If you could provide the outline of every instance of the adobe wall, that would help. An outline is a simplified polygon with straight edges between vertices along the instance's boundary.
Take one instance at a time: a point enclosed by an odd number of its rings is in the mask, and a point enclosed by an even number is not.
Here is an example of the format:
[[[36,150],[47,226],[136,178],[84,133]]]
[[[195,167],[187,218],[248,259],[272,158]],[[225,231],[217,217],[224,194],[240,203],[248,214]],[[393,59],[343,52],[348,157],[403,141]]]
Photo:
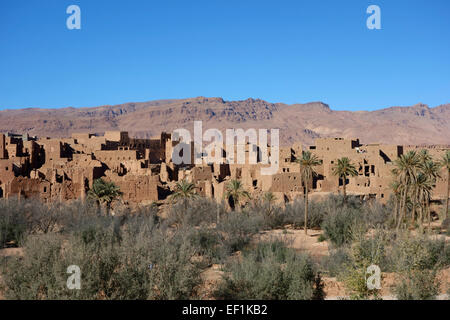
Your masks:
[[[119,176],[111,174],[106,177],[111,181],[114,182],[120,189],[122,193],[122,200],[129,202],[135,202],[137,203],[145,201],[155,201],[159,200],[158,195],[159,177],[147,175],[148,176],[139,176],[133,175]]]
[[[162,193],[172,192],[176,181],[184,179],[194,182],[198,193],[222,201],[226,185],[232,179],[239,179],[245,189],[256,196],[271,191],[286,202],[304,194],[300,174],[300,165],[294,161],[301,157],[302,146],[299,142],[289,147],[281,147],[278,173],[266,176],[261,174],[261,169],[270,165],[261,163],[261,149],[249,143],[229,145],[222,149],[222,164],[203,165],[194,165],[194,144],[187,145],[191,151],[191,164],[176,165],[172,161],[174,148],[181,142],[172,141],[172,135],[163,132],[160,136],[149,139],[130,138],[127,132],[119,131],[108,131],[102,136],[86,133],[75,133],[68,139],[37,139],[19,135],[0,135],[0,197],[12,195],[22,192],[24,196],[35,196],[41,192],[41,198],[47,201],[66,200],[84,197],[95,179],[104,177],[116,183],[124,193],[123,200],[127,202],[155,201],[161,198]],[[308,149],[322,161],[315,169],[318,174],[309,185],[310,192],[321,194],[342,192],[343,182],[333,174],[333,168],[339,158],[348,157],[359,172],[357,177],[347,177],[346,186],[348,194],[377,198],[381,201],[386,201],[392,193],[389,186],[393,178],[391,172],[395,160],[402,154],[410,150],[419,151],[422,147],[372,144],[364,145],[360,144],[358,139],[320,138]],[[442,169],[442,177],[438,179],[433,192],[433,199],[445,199],[447,183],[445,171]],[[239,148],[244,151],[245,164],[227,163],[227,152],[233,154],[236,163]],[[439,160],[447,149],[436,147],[428,149],[435,160]],[[249,164],[249,156],[255,150],[257,163]],[[46,192],[42,192],[38,185],[46,187]],[[272,151],[268,147],[268,156]]]
[[[285,193],[294,192],[298,192],[302,193],[303,189],[301,183],[301,176],[299,172],[295,173],[293,172],[291,173],[281,173],[275,174],[272,178],[272,184],[269,191],[274,192],[280,192]]]
[[[0,159],[4,159],[7,158],[6,147],[6,139],[4,134],[0,134]]]
[[[19,196],[19,193],[21,198],[31,198],[42,199],[47,200],[50,196],[50,183],[46,181],[39,179],[32,179],[21,177],[16,177],[6,184],[6,194]]]
[[[0,159],[0,198],[8,195],[8,193],[6,185],[12,181],[15,177],[15,175],[13,169],[13,161],[8,159]]]

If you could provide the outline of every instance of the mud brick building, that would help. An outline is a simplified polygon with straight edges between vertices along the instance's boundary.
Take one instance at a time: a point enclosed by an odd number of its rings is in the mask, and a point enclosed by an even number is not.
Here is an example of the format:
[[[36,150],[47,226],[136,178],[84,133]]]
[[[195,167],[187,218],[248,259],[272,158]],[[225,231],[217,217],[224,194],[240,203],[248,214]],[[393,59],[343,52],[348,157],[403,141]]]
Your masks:
[[[423,147],[373,144],[363,145],[356,139],[330,138],[318,138],[313,146],[305,147],[298,143],[288,147],[281,147],[279,151],[279,171],[272,175],[261,175],[261,169],[269,165],[261,163],[261,153],[258,146],[247,143],[243,145],[222,146],[222,164],[209,164],[205,161],[199,165],[187,164],[177,165],[172,162],[172,154],[178,142],[173,140],[170,134],[164,132],[158,137],[147,139],[137,139],[129,136],[127,132],[111,131],[101,136],[87,133],[77,133],[68,138],[62,139],[30,137],[26,135],[8,134],[0,134],[0,197],[5,198],[16,196],[27,198],[37,198],[43,201],[66,201],[85,197],[94,180],[100,178],[113,182],[120,187],[124,203],[143,204],[163,199],[174,190],[176,182],[185,179],[194,183],[199,194],[222,201],[226,184],[232,179],[241,179],[245,189],[256,197],[268,191],[273,192],[279,201],[291,201],[303,195],[304,190],[301,179],[299,166],[295,161],[300,157],[303,150],[309,150],[321,160],[321,164],[315,169],[318,173],[310,185],[311,197],[315,195],[341,192],[343,183],[346,183],[348,194],[365,199],[377,199],[385,203],[391,195],[390,184],[393,179],[391,172],[395,160],[404,153],[410,150],[418,150]],[[332,169],[337,160],[342,157],[348,157],[358,170],[358,176],[349,178],[345,182],[332,174]],[[442,178],[438,179],[433,194],[433,201],[442,201],[446,195],[446,176],[442,170]],[[233,153],[236,160],[238,150],[244,150],[246,163],[228,163],[226,154]],[[448,148],[443,146],[426,147],[435,160],[439,160]],[[256,153],[257,162],[252,164],[248,159]]]

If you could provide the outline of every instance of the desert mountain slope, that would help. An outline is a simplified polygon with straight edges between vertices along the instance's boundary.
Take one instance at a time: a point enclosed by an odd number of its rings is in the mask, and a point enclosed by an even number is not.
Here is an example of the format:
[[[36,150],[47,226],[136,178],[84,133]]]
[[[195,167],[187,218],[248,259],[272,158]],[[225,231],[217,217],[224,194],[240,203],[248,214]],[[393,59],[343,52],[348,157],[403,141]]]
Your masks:
[[[210,128],[217,128],[225,132],[225,128],[279,128],[282,145],[300,141],[305,144],[312,144],[316,137],[332,137],[359,138],[364,143],[409,144],[450,144],[450,103],[433,108],[420,104],[409,107],[392,107],[371,112],[365,111],[352,112],[331,110],[328,105],[318,102],[290,105],[279,103],[271,103],[257,99],[249,99],[241,101],[225,101],[221,98],[197,98],[175,100],[162,100],[140,103],[128,103],[119,105],[84,108],[43,109],[33,108],[0,111],[0,132],[27,133],[31,135],[58,137],[68,137],[74,132],[85,132],[102,133],[107,130],[119,130],[128,131],[132,136],[149,137],[157,135],[162,131],[170,132],[177,128],[184,128],[193,131],[193,120],[203,120],[203,130]]]

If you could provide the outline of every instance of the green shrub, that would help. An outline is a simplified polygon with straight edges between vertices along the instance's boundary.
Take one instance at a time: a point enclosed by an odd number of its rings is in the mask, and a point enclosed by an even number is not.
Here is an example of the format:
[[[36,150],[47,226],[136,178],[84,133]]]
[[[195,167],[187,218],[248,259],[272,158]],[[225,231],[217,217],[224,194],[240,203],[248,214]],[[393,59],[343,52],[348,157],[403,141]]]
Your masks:
[[[44,233],[57,232],[61,231],[65,213],[69,205],[63,203],[57,202],[46,204],[39,201],[33,200],[26,200],[25,211],[27,215],[28,225],[28,233],[33,234],[40,234]]]
[[[196,288],[201,282],[200,273],[200,269],[193,259],[197,252],[197,248],[191,245],[186,237],[186,234],[177,234],[170,236],[166,233],[158,232],[155,236],[148,240],[147,249],[149,252],[150,263],[152,267],[149,279],[149,288],[148,299],[165,300],[193,299],[197,298]]]
[[[358,300],[379,299],[379,289],[369,289],[367,285],[367,269],[361,266],[349,268],[343,275],[343,280],[346,290],[349,295],[350,299],[354,300]]]
[[[419,235],[413,236],[406,232],[400,233],[391,245],[389,255],[390,263],[393,267],[392,271],[403,272],[413,270],[426,270],[443,268],[449,265],[449,250],[444,239],[433,239],[426,235]]]
[[[185,211],[185,209],[183,202],[176,203],[171,206],[167,215],[166,221],[168,225],[199,226],[203,224],[211,224],[217,222],[217,215],[219,210],[219,216],[225,216],[227,213],[225,206],[222,204],[217,204],[214,200],[199,197],[194,200],[189,201]]]
[[[322,268],[332,277],[337,277],[345,272],[352,261],[350,251],[348,247],[341,247],[330,251],[329,256],[326,256],[322,259],[321,264]]]
[[[261,203],[263,204],[258,204],[250,208],[246,209],[246,210],[251,212],[248,214],[255,215],[261,215],[261,222],[262,228],[266,229],[274,229],[281,228],[288,223],[287,221],[284,209],[278,206],[270,205],[266,203]]]
[[[227,256],[231,249],[228,250],[221,245],[223,242],[223,236],[214,228],[200,227],[199,229],[195,229],[190,232],[189,236],[189,240],[193,247],[197,248],[198,253],[203,259],[203,261],[207,266],[213,263],[219,263],[224,260]]]
[[[356,213],[364,221],[370,226],[383,226],[390,217],[391,207],[377,203],[362,203],[358,200],[351,197],[346,205],[343,204],[343,197],[338,195],[330,195],[324,199],[310,201],[308,209],[308,228],[320,228],[329,214],[334,215],[343,211]],[[296,228],[302,228],[304,225],[304,199],[300,197],[282,207],[269,204],[265,202],[257,202],[242,209],[250,215],[257,215],[262,217],[261,226],[265,229],[270,229],[281,228],[288,224],[292,225]]]
[[[80,222],[91,218],[93,214],[97,213],[90,203],[84,203],[77,201],[66,203],[55,202],[50,204],[46,204],[40,201],[33,199],[23,199],[20,201],[14,198],[0,201],[0,239],[10,239],[1,241],[0,246],[7,241],[13,241],[17,242],[28,234],[43,234],[53,232],[64,232]]]
[[[200,282],[200,271],[193,259],[198,250],[189,243],[185,232],[171,232],[160,228],[151,230],[147,229],[153,222],[144,223],[141,229],[128,228],[121,222],[120,217],[109,218],[108,224],[103,224],[107,220],[94,220],[90,226],[82,224],[76,231],[64,237],[53,234],[30,236],[24,244],[24,256],[11,258],[6,263],[2,272],[6,286],[5,297],[13,299],[187,299],[196,297],[196,288]],[[78,265],[81,270],[81,290],[69,290],[66,286],[67,275],[66,270],[69,265]]]
[[[292,249],[287,248],[285,242],[280,239],[275,239],[267,241],[258,243],[255,248],[250,248],[243,253],[247,258],[251,254],[256,262],[261,263],[268,257],[273,258],[275,262],[280,263],[284,263],[292,252]]]
[[[248,211],[233,211],[222,216],[217,226],[204,224],[198,227],[191,228],[187,226],[185,228],[189,234],[189,239],[192,245],[197,248],[198,253],[202,256],[204,262],[208,264],[215,263],[222,263],[231,255],[236,252],[244,249],[250,242],[253,236],[261,229],[263,224],[261,215],[253,214]]]
[[[328,213],[325,217],[322,226],[326,238],[330,240],[335,246],[340,246],[351,243],[355,236],[355,232],[362,233],[367,230],[367,226],[364,224],[363,215],[359,210],[348,207],[341,207]]]
[[[61,237],[51,234],[38,236],[28,237],[24,245],[24,257],[12,257],[8,259],[2,267],[3,280],[6,288],[4,296],[8,299],[53,299],[64,298],[64,289],[66,284],[64,263],[62,257],[62,248],[63,240]],[[70,294],[68,289],[65,296]]]
[[[394,292],[398,300],[430,300],[435,299],[439,292],[440,284],[436,277],[436,270],[412,270],[400,275],[400,279],[394,288]]]
[[[24,204],[24,201],[20,202],[14,199],[7,200],[0,200],[0,248],[4,247],[8,242],[13,242],[17,245],[22,241],[26,233],[29,228],[29,224]]]
[[[370,203],[365,203],[362,207],[363,214],[365,223],[372,228],[378,228],[384,226],[390,225],[391,221],[393,217],[392,213],[394,209],[393,208],[392,204],[388,203],[387,205],[382,204],[378,202],[368,202]]]
[[[367,279],[368,277],[367,270],[369,266],[374,265],[378,266],[384,272],[390,262],[387,258],[387,251],[392,235],[388,232],[382,229],[376,229],[372,235],[368,236],[364,233],[358,233],[352,244],[347,246],[342,246],[331,250],[329,256],[323,259],[322,264],[322,268],[330,274],[330,276],[334,276],[344,283],[347,292],[351,299],[361,299],[378,298],[379,291],[376,289],[369,290],[367,286]]]
[[[364,265],[366,267],[373,264],[379,266],[383,270],[387,270],[390,262],[387,256],[387,252],[389,244],[392,240],[392,234],[382,229],[376,229],[372,235],[368,236],[364,234],[359,236],[353,244],[351,250],[354,261],[358,262],[360,265]]]
[[[135,212],[131,213],[123,212],[121,216],[117,216],[116,229],[119,225],[123,233],[127,233],[131,237],[138,234],[142,237],[151,237],[155,230],[159,229],[166,231],[168,226],[164,224],[158,214],[158,210],[156,206],[150,205],[151,206],[139,207]]]
[[[7,286],[5,297],[19,299],[189,299],[197,297],[197,288],[201,282],[200,271],[213,263],[225,263],[225,276],[214,296],[221,299],[322,299],[324,295],[321,277],[308,256],[298,254],[282,241],[266,241],[254,246],[251,240],[260,230],[278,228],[290,224],[303,228],[303,199],[299,199],[282,207],[257,204],[228,212],[223,205],[210,200],[200,198],[187,207],[175,205],[170,208],[167,219],[160,218],[156,206],[140,207],[132,211],[126,207],[114,207],[115,216],[104,215],[94,203],[78,201],[48,205],[29,200],[0,201],[0,247],[11,241],[24,245],[25,256],[4,259],[2,274]],[[309,211],[309,227],[323,226],[324,233],[321,239],[329,239],[334,246],[322,262],[322,270],[344,282],[352,298],[367,298],[378,294],[367,290],[365,281],[367,265],[376,264],[384,271],[399,272],[399,281],[397,287],[399,297],[434,297],[435,284],[421,288],[422,281],[436,281],[432,276],[440,269],[450,266],[450,247],[441,239],[431,238],[429,234],[416,236],[382,231],[388,224],[390,207],[372,203],[363,203],[351,197],[345,206],[341,196],[331,196],[322,201],[311,201]],[[68,265],[78,265],[82,272],[82,290],[68,290],[66,286]],[[374,227],[376,231],[367,237],[367,230]],[[220,219],[216,225],[218,208]],[[233,255],[240,250],[242,255]]]
[[[443,239],[436,239],[430,238],[428,234],[412,236],[409,232],[403,232],[398,235],[398,237],[392,245],[391,249],[390,258],[394,267],[393,271],[397,272],[398,278],[394,291],[398,299],[407,300],[415,300],[434,299],[439,292],[439,288],[440,284],[436,277],[438,270],[448,266],[448,247]]]
[[[444,249],[440,258],[440,263],[442,268],[446,268],[450,266],[450,246],[448,243],[444,243]]]
[[[264,229],[269,229],[280,228],[288,224],[292,225],[296,228],[302,228],[304,225],[304,199],[300,197],[286,204],[284,208],[282,207],[272,206],[272,215],[265,215],[264,224]],[[320,201],[313,200],[309,202],[308,213],[308,228],[320,228],[321,225],[326,215],[337,208],[342,207],[342,198],[332,195]],[[259,214],[267,212],[267,204],[265,204],[252,208],[254,212]]]
[[[284,224],[291,224],[297,228],[302,228],[304,225],[304,198],[297,198],[293,203],[288,203],[282,213],[284,217]],[[326,208],[326,204],[316,201],[310,201],[308,209],[308,228],[320,228],[320,227],[327,212]]]
[[[446,229],[446,234],[450,236],[450,217],[447,217],[442,223],[441,228]]]
[[[382,232],[378,232],[373,236],[368,238],[362,237],[356,242],[352,246],[350,250],[350,262],[340,275],[343,278],[344,284],[351,299],[366,299],[373,298],[377,299],[379,296],[379,289],[369,289],[367,282],[368,277],[367,270],[369,266],[374,265],[379,267],[381,272],[386,263],[385,247],[386,243],[384,238]]]
[[[96,224],[102,224],[100,223],[108,224],[112,217],[102,214],[98,207],[96,203],[92,201],[72,201],[64,204],[60,209],[61,213],[60,218],[60,231],[64,233],[70,233],[79,231],[85,228],[93,223]]]
[[[244,251],[241,261],[233,261],[227,265],[223,279],[215,293],[215,297],[219,299],[273,299],[277,300],[290,299],[316,299],[324,297],[323,288],[320,277],[316,272],[313,264],[308,256],[297,254],[293,249],[287,249],[280,241],[274,242],[263,242],[258,244],[256,248],[252,250]]]
[[[223,253],[228,256],[234,252],[242,250],[250,241],[253,235],[257,233],[261,228],[261,223],[260,216],[254,215],[250,215],[245,212],[240,212],[232,211],[227,214],[220,222],[217,229],[221,236],[220,239]]]

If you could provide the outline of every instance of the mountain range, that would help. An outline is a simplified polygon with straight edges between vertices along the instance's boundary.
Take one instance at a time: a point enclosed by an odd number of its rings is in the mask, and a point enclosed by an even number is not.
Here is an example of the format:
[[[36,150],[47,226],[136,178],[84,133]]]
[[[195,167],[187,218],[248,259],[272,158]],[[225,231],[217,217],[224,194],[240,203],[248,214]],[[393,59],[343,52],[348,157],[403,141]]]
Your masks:
[[[225,133],[226,128],[256,128],[280,128],[280,140],[283,145],[300,142],[306,145],[312,145],[316,137],[328,137],[359,138],[362,143],[374,143],[416,145],[450,145],[450,104],[444,104],[433,108],[421,103],[407,107],[391,107],[374,111],[334,111],[326,103],[316,102],[296,104],[271,103],[263,100],[250,98],[242,101],[226,101],[221,98],[196,97],[187,99],[163,100],[84,108],[75,108],[71,107],[55,109],[27,108],[0,111],[0,132],[27,133],[41,137],[68,137],[74,132],[88,132],[101,134],[105,131],[114,130],[128,131],[131,136],[146,138],[159,135],[161,131],[171,132],[177,128],[185,128],[193,132],[193,120],[203,120],[203,129],[216,128]]]

